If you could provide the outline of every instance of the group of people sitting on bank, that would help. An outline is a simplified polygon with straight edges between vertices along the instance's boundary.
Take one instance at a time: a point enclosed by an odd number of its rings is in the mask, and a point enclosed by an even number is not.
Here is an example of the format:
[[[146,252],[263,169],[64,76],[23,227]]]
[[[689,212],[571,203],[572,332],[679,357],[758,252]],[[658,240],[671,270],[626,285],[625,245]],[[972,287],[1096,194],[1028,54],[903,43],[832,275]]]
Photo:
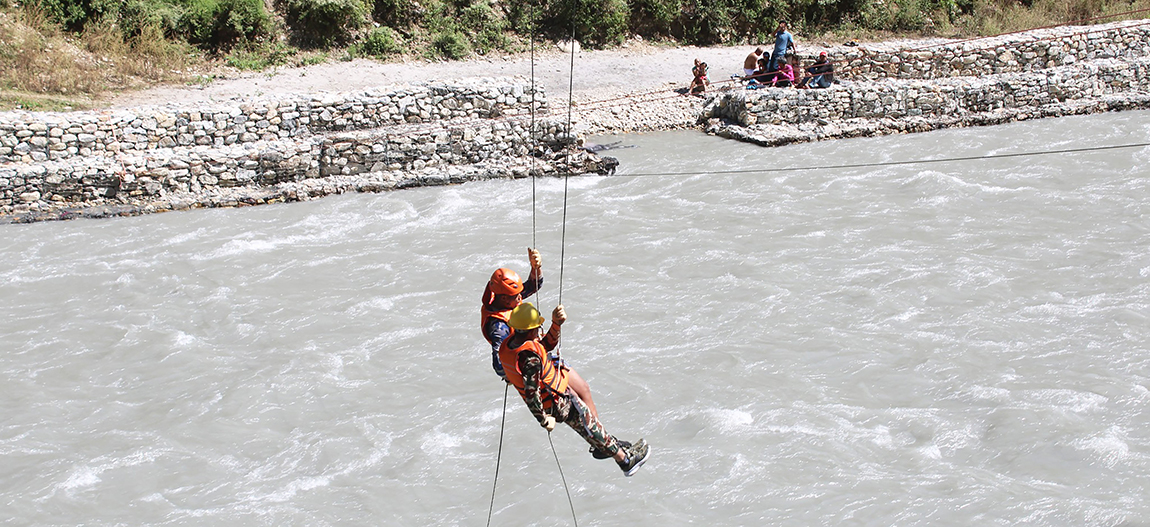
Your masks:
[[[788,31],[785,22],[779,24],[776,30],[773,52],[767,55],[761,46],[747,56],[743,65],[743,75],[732,75],[732,79],[746,83],[747,89],[756,89],[766,87],[827,88],[834,83],[834,67],[825,51],[820,53],[816,61],[803,69],[798,58],[793,37]],[[710,84],[707,75],[707,64],[695,58],[695,64],[692,70],[693,79],[687,94],[701,94]]]

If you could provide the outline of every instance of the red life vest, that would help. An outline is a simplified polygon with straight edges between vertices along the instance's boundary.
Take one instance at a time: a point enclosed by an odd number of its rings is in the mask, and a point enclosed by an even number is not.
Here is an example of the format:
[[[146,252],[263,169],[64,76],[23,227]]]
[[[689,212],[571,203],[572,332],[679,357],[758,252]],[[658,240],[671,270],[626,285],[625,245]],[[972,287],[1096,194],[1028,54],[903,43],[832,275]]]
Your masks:
[[[512,350],[505,340],[499,351],[499,355],[507,380],[516,387],[522,397],[526,400],[524,379],[519,369],[518,358],[521,351],[528,350],[533,352],[539,357],[542,367],[538,379],[541,391],[540,395],[543,402],[544,408],[551,408],[554,394],[562,394],[566,392],[568,387],[568,378],[566,370],[559,367],[547,357],[547,353],[540,341],[530,340]]]

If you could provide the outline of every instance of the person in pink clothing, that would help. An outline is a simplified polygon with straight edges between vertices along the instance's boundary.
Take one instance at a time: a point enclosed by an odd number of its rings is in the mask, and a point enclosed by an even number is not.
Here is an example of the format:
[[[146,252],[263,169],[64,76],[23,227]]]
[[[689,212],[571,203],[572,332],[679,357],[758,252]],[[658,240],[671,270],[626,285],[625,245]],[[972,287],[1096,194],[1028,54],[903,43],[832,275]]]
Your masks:
[[[792,54],[788,54],[778,67],[778,73],[775,77],[773,85],[777,87],[793,87],[795,79],[797,61],[797,57]]]

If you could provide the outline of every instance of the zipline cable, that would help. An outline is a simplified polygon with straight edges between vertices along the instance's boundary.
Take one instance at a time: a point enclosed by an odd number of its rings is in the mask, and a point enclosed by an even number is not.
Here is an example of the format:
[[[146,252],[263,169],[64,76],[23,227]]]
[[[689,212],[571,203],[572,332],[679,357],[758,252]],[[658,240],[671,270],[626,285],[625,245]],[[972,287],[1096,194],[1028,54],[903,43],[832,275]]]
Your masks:
[[[637,92],[609,98],[587,101],[581,104],[576,113],[582,114],[618,106],[627,103],[645,103],[673,99],[681,97],[678,92],[662,89]],[[459,130],[483,122],[521,122],[530,118],[530,116],[518,115],[505,115],[493,118],[476,118],[427,123],[415,123],[394,126],[390,128],[395,133],[416,133],[427,130]],[[1149,21],[1116,28],[1091,29],[1064,35],[1057,35],[1029,40],[1029,43],[1062,40],[1074,37],[1106,32],[1117,29],[1124,30],[1150,26]],[[850,74],[853,68],[842,64],[837,64],[834,73],[838,75]],[[993,48],[993,46],[982,48],[975,48],[957,53],[955,58]],[[730,79],[712,81],[714,85],[736,82]],[[894,54],[913,51],[917,48],[909,48],[888,52]],[[933,45],[938,46],[956,43],[950,42]],[[723,87],[720,91],[732,89],[734,87]],[[1025,32],[1029,30],[1021,30],[1015,33]],[[573,106],[573,102],[569,107],[569,113]]]
[[[976,161],[1077,153],[1093,152],[1144,147],[1150,147],[1150,142],[1116,145],[1110,145],[1043,151],[1035,151],[974,156],[967,156],[933,159],[927,159],[832,165],[819,165],[813,166],[741,169],[710,171],[681,172],[619,173],[612,177],[663,177],[709,175],[783,173],[788,172],[812,170],[830,170],[860,168],[871,168],[897,166],[931,164],[970,161]]]

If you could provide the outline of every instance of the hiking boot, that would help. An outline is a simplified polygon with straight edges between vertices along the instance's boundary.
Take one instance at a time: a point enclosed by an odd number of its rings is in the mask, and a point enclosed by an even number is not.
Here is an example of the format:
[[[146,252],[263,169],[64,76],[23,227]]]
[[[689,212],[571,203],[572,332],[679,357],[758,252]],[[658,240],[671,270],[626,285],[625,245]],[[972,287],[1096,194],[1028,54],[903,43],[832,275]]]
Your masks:
[[[623,461],[617,463],[624,472],[626,476],[630,477],[649,459],[650,449],[642,438],[636,444],[624,449],[626,457]]]
[[[606,459],[611,458],[614,456],[605,449],[598,449],[590,446],[589,451],[595,459]],[[632,446],[632,443],[622,440],[615,440],[620,449],[624,449]]]

